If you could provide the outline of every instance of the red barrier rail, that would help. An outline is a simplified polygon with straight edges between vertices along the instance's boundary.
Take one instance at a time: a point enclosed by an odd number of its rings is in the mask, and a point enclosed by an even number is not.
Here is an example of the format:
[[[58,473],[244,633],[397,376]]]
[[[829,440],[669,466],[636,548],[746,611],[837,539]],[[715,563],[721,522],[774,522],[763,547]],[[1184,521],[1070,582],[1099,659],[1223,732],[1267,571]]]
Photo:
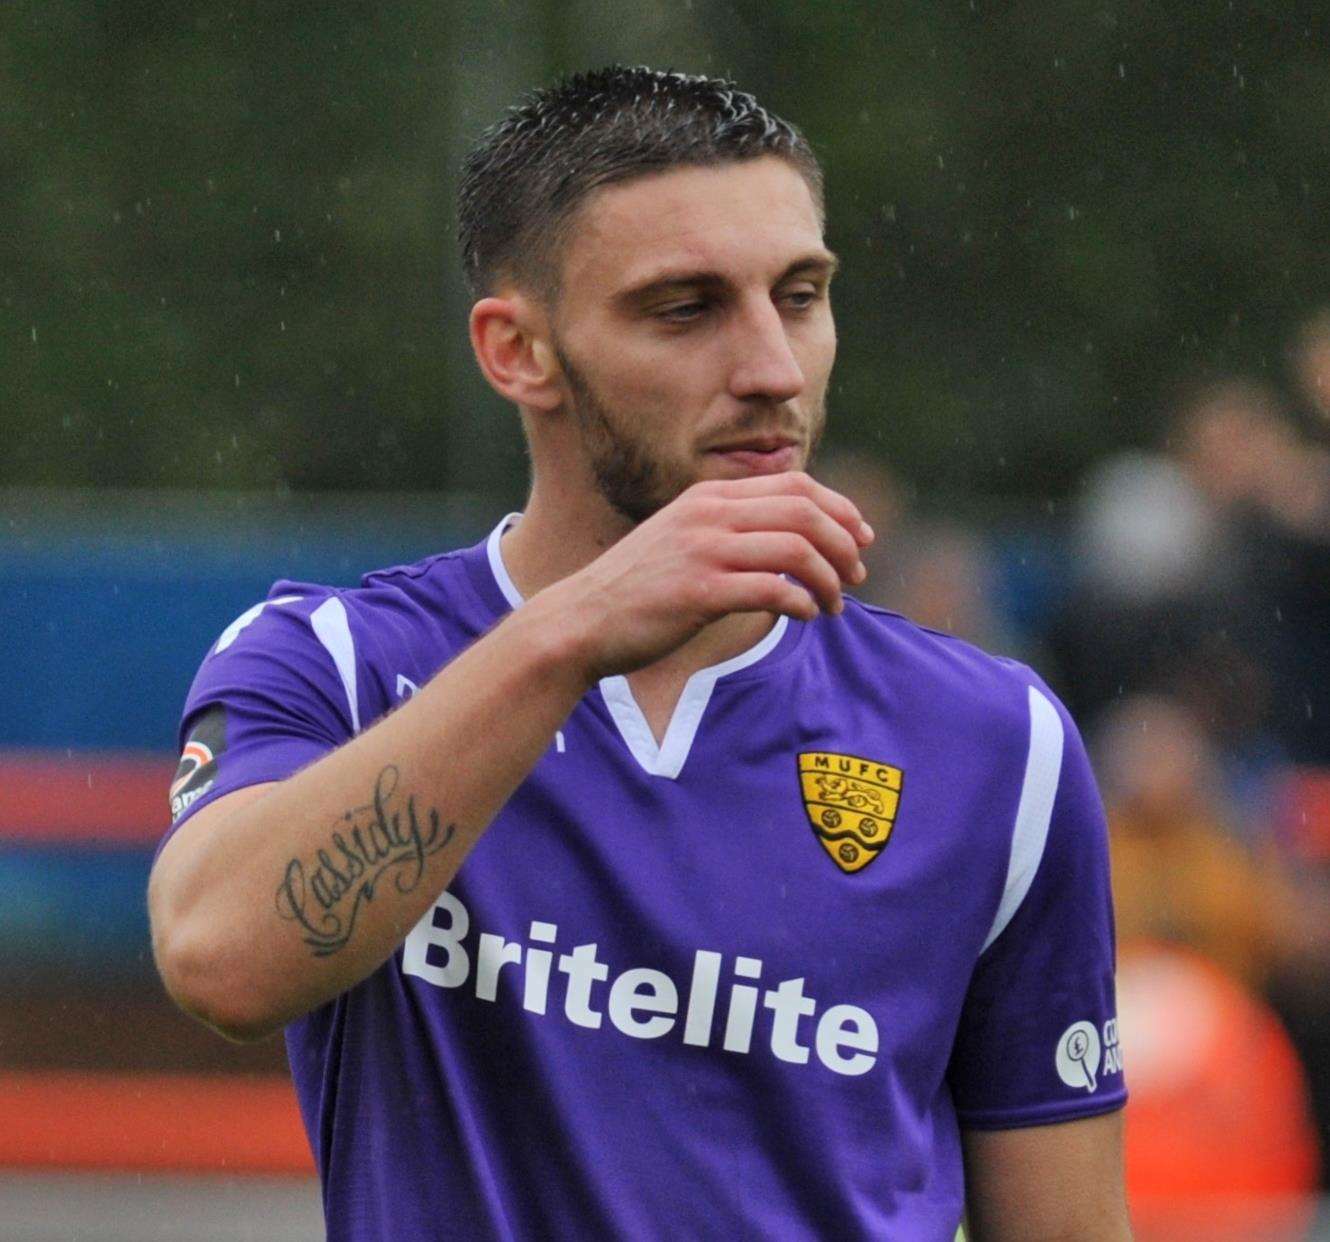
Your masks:
[[[167,793],[176,762],[169,755],[92,752],[0,751],[0,839],[33,844],[90,844],[152,846],[159,840],[169,821]]]
[[[43,1071],[35,1072],[0,1072],[0,1167],[253,1173],[311,1175],[315,1170],[290,1081],[278,1076],[137,1074],[100,1074]]]

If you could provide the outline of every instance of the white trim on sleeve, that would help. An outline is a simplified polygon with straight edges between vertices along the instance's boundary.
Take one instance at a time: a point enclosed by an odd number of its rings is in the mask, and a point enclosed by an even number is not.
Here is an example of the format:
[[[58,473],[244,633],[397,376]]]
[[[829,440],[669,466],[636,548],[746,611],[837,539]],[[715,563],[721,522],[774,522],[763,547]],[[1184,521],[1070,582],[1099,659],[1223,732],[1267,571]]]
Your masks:
[[[355,647],[345,606],[340,598],[332,595],[310,614],[310,622],[316,636],[332,657],[346,694],[354,733],[358,734],[361,728],[358,701]]]
[[[1062,721],[1050,700],[1032,685],[1028,690],[1030,736],[1026,767],[1014,824],[1009,862],[1003,894],[992,924],[981,950],[986,951],[1003,932],[1027,895],[1040,865],[1046,844],[1054,802],[1060,778],[1064,739]]]

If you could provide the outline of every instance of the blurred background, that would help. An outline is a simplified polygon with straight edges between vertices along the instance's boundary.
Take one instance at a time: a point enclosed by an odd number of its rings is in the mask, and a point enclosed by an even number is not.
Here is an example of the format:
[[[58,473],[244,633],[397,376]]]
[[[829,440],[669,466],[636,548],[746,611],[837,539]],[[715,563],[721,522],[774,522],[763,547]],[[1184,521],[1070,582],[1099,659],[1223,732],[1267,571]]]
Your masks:
[[[1068,702],[1089,740],[1111,819],[1128,1083],[1128,1175],[1141,1240],[1330,1238],[1324,1195],[1330,1095],[1330,16],[1320,4],[1132,0],[904,3],[727,0],[336,3],[8,0],[0,14],[0,982],[0,1218],[5,1238],[296,1238],[320,1236],[317,1196],[278,1041],[234,1048],[174,1012],[152,973],[143,896],[153,848],[164,827],[178,711],[194,669],[220,629],[282,576],[352,584],[362,571],[475,540],[524,496],[525,464],[516,418],[483,387],[469,356],[452,216],[456,168],[469,143],[521,93],[565,71],[617,60],[731,76],[803,127],[826,164],[841,348],[821,475],[859,499],[880,534],[866,597],[1034,665]]]

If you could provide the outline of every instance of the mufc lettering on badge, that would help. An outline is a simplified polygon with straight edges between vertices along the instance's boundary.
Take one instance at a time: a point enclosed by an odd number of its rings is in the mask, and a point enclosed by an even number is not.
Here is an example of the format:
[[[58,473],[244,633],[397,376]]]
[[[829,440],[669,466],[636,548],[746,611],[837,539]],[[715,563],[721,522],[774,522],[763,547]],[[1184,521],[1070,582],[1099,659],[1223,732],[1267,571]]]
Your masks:
[[[843,872],[852,873],[863,869],[879,855],[889,839],[897,816],[903,781],[902,769],[857,756],[830,752],[801,752],[797,759],[802,797],[813,831],[832,860]]]
[[[196,721],[187,739],[169,791],[171,813],[173,822],[212,787],[217,774],[217,761],[226,748],[226,712],[224,706],[216,705],[207,709]]]

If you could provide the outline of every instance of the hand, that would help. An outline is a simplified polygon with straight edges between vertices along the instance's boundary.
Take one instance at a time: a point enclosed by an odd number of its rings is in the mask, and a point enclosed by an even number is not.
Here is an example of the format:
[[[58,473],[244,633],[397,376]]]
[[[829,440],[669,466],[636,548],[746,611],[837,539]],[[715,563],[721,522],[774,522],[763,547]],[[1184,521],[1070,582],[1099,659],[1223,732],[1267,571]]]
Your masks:
[[[811,621],[821,611],[836,614],[843,610],[842,584],[857,585],[867,577],[859,552],[874,539],[853,502],[800,472],[695,484],[579,572],[543,591],[536,599],[579,629],[576,648],[592,682],[604,676],[635,671],[676,649],[706,625],[732,613],[766,611]]]

